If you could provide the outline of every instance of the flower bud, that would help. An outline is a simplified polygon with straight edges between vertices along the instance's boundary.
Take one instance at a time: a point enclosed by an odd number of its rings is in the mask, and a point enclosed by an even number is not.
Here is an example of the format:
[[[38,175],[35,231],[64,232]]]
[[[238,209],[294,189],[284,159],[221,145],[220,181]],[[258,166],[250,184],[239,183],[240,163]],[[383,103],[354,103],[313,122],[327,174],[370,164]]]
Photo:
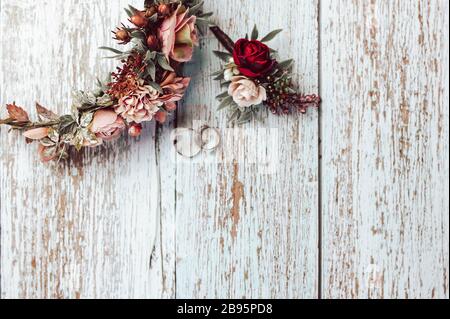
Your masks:
[[[137,27],[142,28],[146,26],[148,22],[148,21],[141,13],[137,13],[131,17],[130,22],[137,26]]]
[[[133,124],[129,127],[128,134],[132,137],[137,137],[141,135],[142,131],[142,125],[140,124],[135,124],[137,123]]]
[[[154,117],[156,121],[162,124],[166,122],[167,118],[167,113],[162,111],[159,111]]]
[[[159,43],[157,37],[154,35],[149,35],[147,39],[147,46],[152,50],[156,50],[158,47]]]
[[[119,30],[115,32],[116,39],[123,42],[123,43],[127,43],[131,40],[131,36],[130,36],[129,32],[123,29],[119,29]]]
[[[162,4],[158,6],[158,10],[159,14],[164,15],[169,15],[170,13],[170,8],[169,6],[165,4]]]

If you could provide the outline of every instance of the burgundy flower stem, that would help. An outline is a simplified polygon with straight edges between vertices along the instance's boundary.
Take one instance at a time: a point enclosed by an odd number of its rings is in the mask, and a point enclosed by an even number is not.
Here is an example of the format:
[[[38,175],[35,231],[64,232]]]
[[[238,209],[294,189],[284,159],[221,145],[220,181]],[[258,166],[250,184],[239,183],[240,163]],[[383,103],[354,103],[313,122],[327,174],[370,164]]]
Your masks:
[[[211,26],[210,29],[221,44],[231,53],[233,53],[235,44],[233,40],[226,34],[217,26]]]

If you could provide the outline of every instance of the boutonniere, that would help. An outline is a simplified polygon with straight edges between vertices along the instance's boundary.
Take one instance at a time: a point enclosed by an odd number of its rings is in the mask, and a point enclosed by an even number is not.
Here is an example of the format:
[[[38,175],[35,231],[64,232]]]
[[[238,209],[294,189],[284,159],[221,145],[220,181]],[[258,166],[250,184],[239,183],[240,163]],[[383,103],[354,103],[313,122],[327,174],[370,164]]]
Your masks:
[[[118,138],[127,131],[130,136],[135,137],[141,135],[142,123],[152,121],[164,123],[168,115],[176,110],[178,101],[182,99],[191,79],[182,75],[182,65],[192,59],[193,53],[199,42],[198,27],[208,25],[207,18],[212,14],[203,12],[203,2],[199,0],[184,0],[170,1],[146,0],[144,9],[140,10],[131,6],[125,9],[129,17],[128,24],[123,24],[113,31],[114,38],[124,49],[100,47],[113,53],[112,58],[117,58],[121,63],[106,82],[98,82],[97,90],[89,91],[79,91],[74,94],[70,113],[62,116],[58,115],[38,104],[36,105],[37,121],[32,121],[24,109],[14,103],[7,105],[8,118],[0,120],[0,125],[7,125],[16,130],[22,131],[28,142],[36,141],[39,145],[39,153],[42,161],[59,160],[68,156],[71,146],[79,150],[85,147],[95,147]]]
[[[229,110],[229,120],[238,124],[246,123],[254,118],[263,107],[267,107],[272,113],[278,115],[289,114],[295,111],[306,113],[308,107],[319,107],[321,100],[317,95],[307,95],[297,92],[292,82],[292,72],[293,60],[279,61],[277,52],[265,44],[275,38],[283,30],[275,30],[259,40],[259,33],[255,25],[250,38],[247,36],[234,42],[219,28],[215,26],[210,29],[228,52],[214,51],[215,55],[223,61],[222,69],[213,74],[215,80],[219,80],[226,91],[216,97],[220,101],[219,110]]]

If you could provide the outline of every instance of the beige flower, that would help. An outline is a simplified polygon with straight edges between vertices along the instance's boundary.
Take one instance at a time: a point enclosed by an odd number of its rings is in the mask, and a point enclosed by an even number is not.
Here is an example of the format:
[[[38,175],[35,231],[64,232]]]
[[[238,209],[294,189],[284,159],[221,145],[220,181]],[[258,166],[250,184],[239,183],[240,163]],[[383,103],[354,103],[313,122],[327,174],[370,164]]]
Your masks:
[[[151,121],[156,113],[159,111],[163,103],[159,98],[160,94],[157,90],[150,86],[141,86],[132,94],[124,97],[120,99],[118,105],[114,111],[125,119],[130,123],[132,122],[141,123],[147,121]]]
[[[240,107],[248,107],[261,104],[263,101],[267,100],[267,94],[265,88],[256,84],[256,83],[249,79],[243,76],[236,76],[232,78],[231,83],[228,90],[228,94],[233,97],[234,102]]]

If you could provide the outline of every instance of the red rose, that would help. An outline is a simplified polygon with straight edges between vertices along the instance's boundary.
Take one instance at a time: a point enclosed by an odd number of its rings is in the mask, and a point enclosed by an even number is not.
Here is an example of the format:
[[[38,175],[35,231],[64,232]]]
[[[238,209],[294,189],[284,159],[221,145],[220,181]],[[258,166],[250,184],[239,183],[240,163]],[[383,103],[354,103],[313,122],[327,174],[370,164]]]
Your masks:
[[[270,54],[270,50],[268,46],[259,41],[254,40],[252,41],[244,39],[241,39],[236,42],[235,47],[233,53],[234,62],[238,67],[239,71],[244,75],[251,78],[256,78],[264,76],[272,70],[276,62],[276,61],[271,58]]]

